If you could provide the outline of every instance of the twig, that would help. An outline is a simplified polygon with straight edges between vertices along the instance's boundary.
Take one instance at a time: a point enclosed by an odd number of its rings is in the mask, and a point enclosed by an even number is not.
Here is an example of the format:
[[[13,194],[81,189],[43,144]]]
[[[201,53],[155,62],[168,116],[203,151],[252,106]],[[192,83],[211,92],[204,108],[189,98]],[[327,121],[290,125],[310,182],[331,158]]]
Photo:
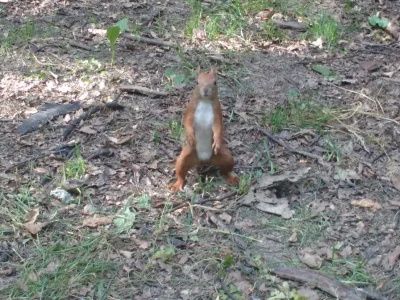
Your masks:
[[[335,279],[331,278],[327,276],[311,270],[305,270],[297,268],[284,267],[280,266],[275,268],[272,273],[279,277],[313,285],[336,298],[341,299],[351,300],[355,300],[366,299],[367,297],[366,293],[362,290],[358,290],[354,289],[347,285]],[[386,299],[382,296],[372,295],[373,297],[367,299],[380,300]],[[368,297],[372,297],[369,294]]]
[[[393,147],[386,151],[385,151],[376,157],[371,161],[371,164],[375,163],[378,160],[389,153],[389,152],[393,151],[397,149],[399,149],[399,145],[397,145]]]
[[[87,119],[93,114],[99,111],[104,107],[100,105],[91,108],[87,111],[71,122],[64,131],[62,139],[65,140],[71,133],[80,123],[82,120],[86,120]],[[124,107],[115,102],[121,97],[122,93],[121,91],[113,100],[112,102],[104,103],[104,106],[112,109],[119,110],[124,108]]]
[[[284,21],[275,19],[271,21],[277,26],[283,29],[291,29],[303,32],[307,31],[307,27],[304,23],[298,22],[288,21]]]
[[[144,87],[133,85],[124,85],[122,86],[121,87],[121,91],[125,92],[136,93],[145,94],[145,95],[157,97],[162,96],[168,96],[169,94],[168,92],[152,90]]]
[[[171,161],[175,161],[176,159],[166,148],[162,143],[159,143],[159,145],[160,149],[168,156],[169,159],[170,157]]]
[[[88,51],[98,51],[97,49],[95,50],[88,46],[78,41],[74,40],[67,39],[69,40],[67,40],[68,44],[69,44],[74,47],[82,49]]]
[[[299,150],[294,149],[284,143],[262,128],[258,127],[256,129],[260,132],[267,136],[268,138],[277,144],[283,147],[290,152],[294,153],[307,157],[311,158],[316,159],[319,161],[323,161],[322,157],[319,156],[315,154],[310,153],[305,151]]]
[[[4,172],[6,173],[13,169],[21,166],[22,165],[34,160],[40,159],[47,156],[49,154],[42,154],[40,155],[26,159],[7,168],[6,168]]]
[[[318,63],[322,62],[335,60],[340,59],[346,59],[355,57],[360,55],[362,53],[358,53],[356,54],[347,56],[339,57],[335,57],[323,58],[319,59],[311,60],[300,61],[292,64],[292,65],[303,64]]]
[[[218,278],[221,284],[221,286],[225,292],[228,297],[232,300],[237,300],[232,294],[227,286],[225,282],[222,278],[218,277],[220,278]]]
[[[122,34],[122,37],[132,40],[149,44],[158,46],[169,47],[173,47],[177,46],[173,43],[160,40],[147,38],[134,35],[126,33]]]

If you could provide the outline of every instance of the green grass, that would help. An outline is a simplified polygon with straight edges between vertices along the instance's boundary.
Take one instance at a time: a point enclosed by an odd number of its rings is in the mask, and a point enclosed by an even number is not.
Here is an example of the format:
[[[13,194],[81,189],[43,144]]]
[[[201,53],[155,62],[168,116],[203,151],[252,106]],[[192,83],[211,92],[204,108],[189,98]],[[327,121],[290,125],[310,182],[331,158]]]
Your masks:
[[[106,240],[106,235],[98,235],[94,237],[88,236],[79,241],[73,239],[67,240],[64,238],[47,247],[38,243],[36,245],[36,252],[25,263],[22,271],[20,282],[4,292],[9,295],[9,299],[38,299],[44,297],[43,299],[64,299],[73,296],[79,298],[84,288],[94,289],[96,291],[94,296],[99,299],[107,292],[107,283],[106,279],[111,279],[113,274],[117,269],[115,263],[111,263],[106,253],[111,251],[111,247]]]
[[[321,37],[326,44],[328,49],[334,48],[337,44],[339,40],[339,27],[338,23],[335,18],[334,18],[328,13],[321,13],[312,19],[312,26],[307,32],[310,37],[315,40]]]
[[[76,147],[76,159],[72,159],[67,161],[62,167],[63,179],[66,180],[74,178],[78,179],[82,177],[85,173],[85,167],[86,169],[85,163],[78,147]]]
[[[297,128],[314,128],[320,131],[327,122],[333,119],[332,113],[328,111],[328,109],[312,100],[312,97],[308,96],[304,97],[293,90],[289,94],[289,98],[288,102],[285,106],[281,106],[274,109],[269,118],[270,127],[276,132],[284,129]]]
[[[185,134],[185,130],[182,121],[169,120],[168,125],[168,127],[170,131],[171,136],[173,139],[174,140],[178,142],[181,142],[181,136]]]
[[[192,37],[195,29],[205,30],[206,35],[209,40],[221,39],[228,39],[232,37],[238,37],[241,39],[248,39],[251,37],[244,35],[249,26],[248,21],[258,12],[267,8],[281,6],[281,2],[277,1],[266,0],[240,1],[242,0],[222,1],[215,1],[209,6],[202,6],[201,1],[195,0],[190,0],[189,4],[192,10],[192,13],[187,22],[185,32],[187,36]],[[275,30],[269,30],[271,34]],[[282,1],[286,3],[288,1]]]

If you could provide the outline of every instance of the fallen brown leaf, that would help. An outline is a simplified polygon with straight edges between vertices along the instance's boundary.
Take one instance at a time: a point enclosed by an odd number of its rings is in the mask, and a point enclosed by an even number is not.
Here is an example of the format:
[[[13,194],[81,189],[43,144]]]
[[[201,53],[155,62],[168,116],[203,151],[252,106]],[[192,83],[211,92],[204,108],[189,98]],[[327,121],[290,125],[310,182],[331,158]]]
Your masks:
[[[41,229],[47,225],[47,224],[45,221],[44,223],[40,222],[36,223],[31,223],[29,222],[24,224],[26,229],[32,234],[34,235],[38,233]]]
[[[366,198],[359,200],[355,200],[351,201],[351,204],[354,206],[364,208],[368,208],[372,210],[373,211],[375,211],[381,208],[381,205],[373,200],[371,199]]]
[[[94,228],[101,225],[106,225],[111,224],[115,216],[101,217],[94,216],[94,217],[86,219],[83,221],[82,226],[86,226],[89,227]]]
[[[39,214],[39,210],[40,209],[36,208],[28,212],[27,216],[26,217],[26,223],[34,223],[36,220]]]
[[[97,134],[97,131],[93,129],[89,126],[84,126],[80,128],[79,131],[80,131],[87,134]]]
[[[392,270],[396,263],[400,255],[400,245],[399,245],[385,257],[382,263],[385,269],[385,270],[389,271]]]

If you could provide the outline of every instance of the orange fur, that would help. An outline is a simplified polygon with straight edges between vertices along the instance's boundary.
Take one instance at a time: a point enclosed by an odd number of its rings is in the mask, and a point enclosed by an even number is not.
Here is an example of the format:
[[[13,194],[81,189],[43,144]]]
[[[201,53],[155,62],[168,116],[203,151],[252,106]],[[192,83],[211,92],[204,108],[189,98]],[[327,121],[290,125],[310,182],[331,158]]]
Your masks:
[[[177,181],[173,184],[169,186],[170,190],[174,192],[183,190],[184,183],[186,175],[190,169],[201,164],[210,164],[220,168],[221,174],[228,183],[236,185],[239,181],[238,177],[230,175],[234,165],[234,160],[232,155],[228,148],[224,145],[223,134],[222,109],[218,96],[218,89],[216,83],[216,71],[212,68],[209,73],[202,73],[199,65],[197,72],[197,77],[198,83],[186,108],[184,115],[184,125],[187,136],[187,143],[183,148],[176,162],[175,169],[177,177]],[[213,112],[212,135],[211,140],[206,139],[207,142],[210,142],[210,147],[212,147],[210,160],[200,160],[196,148],[197,142],[195,132],[195,114],[200,102],[204,102],[211,103]]]

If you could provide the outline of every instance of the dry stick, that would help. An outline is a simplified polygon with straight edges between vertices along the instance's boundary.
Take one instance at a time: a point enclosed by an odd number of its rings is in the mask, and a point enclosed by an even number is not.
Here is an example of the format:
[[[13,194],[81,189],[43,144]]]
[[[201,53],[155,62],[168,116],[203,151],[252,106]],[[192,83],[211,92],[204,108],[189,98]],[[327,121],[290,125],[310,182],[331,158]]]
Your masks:
[[[382,296],[376,295],[370,295],[373,293],[366,293],[363,291],[354,289],[347,285],[337,280],[311,270],[305,270],[296,268],[284,267],[280,266],[275,268],[272,272],[277,276],[283,278],[300,282],[315,286],[321,290],[339,299],[354,300],[366,299],[368,297],[372,297],[367,299],[381,300],[386,298]]]
[[[273,23],[277,26],[283,29],[291,29],[303,32],[307,31],[307,27],[304,23],[289,21],[276,20],[272,20]]]
[[[122,86],[121,87],[121,91],[125,92],[136,93],[145,94],[145,95],[157,97],[162,96],[168,96],[169,94],[168,92],[152,90],[144,87],[133,85],[124,85]]]
[[[371,164],[375,163],[378,160],[389,153],[389,152],[393,151],[397,149],[399,149],[399,145],[397,145],[391,148],[387,151],[385,151],[376,157],[371,161]]]
[[[262,128],[258,127],[256,127],[257,130],[265,135],[271,140],[279,145],[283,147],[290,152],[294,153],[307,157],[319,160],[320,161],[322,161],[322,157],[319,156],[315,154],[310,153],[305,151],[299,150],[294,149],[284,143]]]
[[[128,39],[132,40],[149,44],[159,46],[170,47],[174,47],[177,46],[173,43],[160,40],[147,38],[134,35],[126,33],[125,32],[122,36]]]
[[[231,234],[231,231],[227,225],[216,215],[212,212],[208,211],[207,214],[207,215],[210,219],[218,228],[218,229],[230,234],[234,242],[238,245],[243,249],[246,249],[248,245],[247,244],[241,237],[234,234]]]
[[[33,160],[36,160],[47,156],[49,154],[42,154],[40,155],[26,159],[7,168],[6,168],[4,172],[6,173],[13,169],[18,167],[29,162]]]

